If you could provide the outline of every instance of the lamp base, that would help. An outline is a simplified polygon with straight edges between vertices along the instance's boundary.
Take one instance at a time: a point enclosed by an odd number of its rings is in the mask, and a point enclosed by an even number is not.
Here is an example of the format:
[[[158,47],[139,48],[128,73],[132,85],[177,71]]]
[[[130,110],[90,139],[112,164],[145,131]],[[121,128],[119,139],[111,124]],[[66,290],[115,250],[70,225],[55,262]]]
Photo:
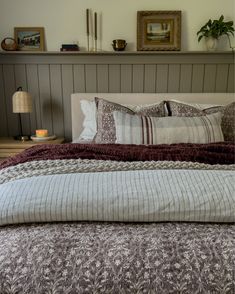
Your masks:
[[[20,135],[16,136],[14,136],[14,139],[19,141],[23,141],[22,142],[30,140],[30,136]]]

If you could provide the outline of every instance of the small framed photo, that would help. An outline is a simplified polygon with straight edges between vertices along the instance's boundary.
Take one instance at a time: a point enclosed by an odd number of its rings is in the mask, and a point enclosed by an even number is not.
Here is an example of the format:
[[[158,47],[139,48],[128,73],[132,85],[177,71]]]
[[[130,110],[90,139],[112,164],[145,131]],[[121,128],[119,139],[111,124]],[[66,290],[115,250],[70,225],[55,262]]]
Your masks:
[[[44,40],[45,36],[44,35],[44,28],[42,27],[15,27],[14,30],[14,37],[17,42],[18,46],[18,50],[33,51],[44,51],[45,49],[45,44]]]
[[[160,51],[181,50],[181,11],[137,11],[137,51]]]

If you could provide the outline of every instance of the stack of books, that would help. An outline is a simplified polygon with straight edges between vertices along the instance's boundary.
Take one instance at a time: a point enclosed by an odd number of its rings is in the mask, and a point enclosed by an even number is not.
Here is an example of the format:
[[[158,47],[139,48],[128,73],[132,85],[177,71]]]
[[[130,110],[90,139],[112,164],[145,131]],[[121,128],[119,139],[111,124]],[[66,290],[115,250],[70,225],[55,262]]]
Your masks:
[[[76,44],[62,44],[61,49],[60,47],[60,51],[79,51],[79,46]]]

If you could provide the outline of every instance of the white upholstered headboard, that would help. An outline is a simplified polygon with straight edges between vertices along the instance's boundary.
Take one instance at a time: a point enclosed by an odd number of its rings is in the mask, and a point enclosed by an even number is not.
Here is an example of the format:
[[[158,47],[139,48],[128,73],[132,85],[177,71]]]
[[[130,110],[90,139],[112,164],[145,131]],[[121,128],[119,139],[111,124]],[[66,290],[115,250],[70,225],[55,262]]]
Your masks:
[[[83,128],[82,123],[84,117],[80,107],[80,100],[85,99],[91,100],[95,97],[103,98],[117,103],[126,104],[148,104],[153,103],[158,101],[175,99],[181,101],[198,103],[209,104],[214,104],[223,105],[235,101],[235,93],[75,93],[71,95],[71,104],[72,126],[72,139],[78,138]]]

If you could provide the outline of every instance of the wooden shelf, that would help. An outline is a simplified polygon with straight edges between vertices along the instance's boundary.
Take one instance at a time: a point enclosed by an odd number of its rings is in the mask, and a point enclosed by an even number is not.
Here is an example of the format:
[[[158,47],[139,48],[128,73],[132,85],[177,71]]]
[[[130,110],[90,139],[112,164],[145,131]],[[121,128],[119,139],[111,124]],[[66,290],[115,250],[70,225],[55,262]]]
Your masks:
[[[94,56],[96,55],[100,56],[109,55],[113,56],[114,55],[129,55],[133,56],[140,55],[185,55],[193,54],[194,55],[201,54],[205,55],[224,54],[234,54],[234,51],[230,50],[228,51],[99,51],[95,52],[79,51],[70,51],[64,52],[66,51],[60,52],[62,51],[0,51],[0,55],[45,55],[78,55],[90,55]]]

